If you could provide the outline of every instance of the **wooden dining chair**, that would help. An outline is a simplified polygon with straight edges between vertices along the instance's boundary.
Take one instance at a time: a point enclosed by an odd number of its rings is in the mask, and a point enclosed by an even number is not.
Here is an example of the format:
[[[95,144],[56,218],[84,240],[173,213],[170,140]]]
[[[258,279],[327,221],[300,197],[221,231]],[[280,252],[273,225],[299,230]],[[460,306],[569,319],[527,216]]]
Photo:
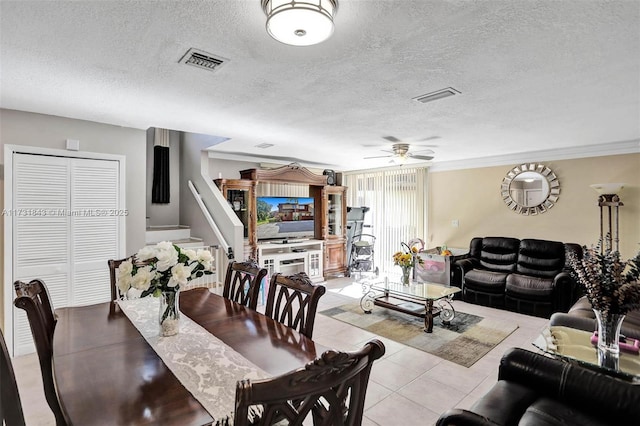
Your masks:
[[[38,278],[27,283],[17,280],[14,284],[16,295],[14,305],[26,312],[36,348],[42,375],[44,391],[47,402],[55,417],[57,426],[62,426],[67,424],[59,402],[53,377],[52,363],[53,345],[53,336],[57,320],[53,311],[48,290],[43,281]]]
[[[16,379],[12,364],[2,331],[0,329],[0,425],[4,424],[8,426],[26,426]]]
[[[268,271],[252,261],[244,262],[230,262],[227,268],[223,291],[223,297],[231,300],[255,310],[257,306],[259,294],[263,279],[267,276]]]
[[[361,425],[366,391],[373,362],[384,355],[386,349],[381,341],[374,339],[365,344],[363,348],[354,352],[326,351],[317,359],[309,363],[304,367],[273,378],[253,381],[248,379],[237,381],[234,422],[235,426],[258,425],[272,425],[282,421],[283,424],[300,425],[312,418],[314,426],[354,426]]]
[[[265,311],[265,315],[296,330],[311,339],[313,332],[315,317],[320,297],[327,291],[323,285],[314,285],[304,271],[296,274],[287,276],[277,273],[273,275],[270,282]]]
[[[107,261],[109,269],[110,274],[111,294],[111,301],[127,299],[127,294],[122,294],[118,286],[118,269],[122,263],[128,260],[132,260],[137,267],[148,265],[151,261],[141,261],[136,259],[135,255],[133,255],[128,257],[120,259],[111,259]]]
[[[120,290],[118,286],[117,270],[122,263],[133,258],[133,256],[121,259],[112,259],[108,260],[108,265],[110,273],[111,295],[111,299],[112,301],[124,299],[125,295],[121,294]]]

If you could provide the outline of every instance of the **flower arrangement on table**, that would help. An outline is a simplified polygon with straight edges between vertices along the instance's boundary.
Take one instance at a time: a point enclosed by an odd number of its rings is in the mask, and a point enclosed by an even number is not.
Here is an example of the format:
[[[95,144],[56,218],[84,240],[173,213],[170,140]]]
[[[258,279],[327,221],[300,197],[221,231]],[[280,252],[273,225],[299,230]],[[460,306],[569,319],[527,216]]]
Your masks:
[[[632,310],[640,309],[640,252],[633,258],[625,262],[620,259],[620,253],[609,248],[602,250],[602,240],[594,247],[588,248],[584,245],[582,259],[578,258],[574,252],[569,252],[568,257],[573,277],[584,287],[587,297],[593,308],[601,313],[604,317],[609,318],[612,314],[623,315]]]
[[[146,246],[139,250],[134,257],[121,263],[118,269],[118,286],[121,294],[127,294],[132,287],[141,292],[140,297],[151,295],[161,298],[159,321],[163,328],[163,335],[169,335],[177,333],[177,322],[179,315],[177,298],[181,286],[185,286],[189,281],[212,273],[213,257],[210,251],[205,249],[194,250],[181,248],[170,242],[164,241],[152,246]],[[164,330],[165,320],[171,320],[175,330]]]
[[[587,297],[596,315],[597,327],[597,346],[598,362],[600,366],[618,370],[619,366],[619,341],[622,322],[627,312],[640,308],[640,252],[633,258],[625,262],[620,259],[620,253],[606,246],[602,251],[602,239],[596,247],[588,248],[583,246],[583,256],[580,260],[574,252],[568,252],[568,258],[572,271],[572,276],[585,288]]]
[[[417,264],[423,264],[423,260],[421,257],[417,256],[418,250],[416,247],[409,247],[408,245],[404,244],[407,248],[403,251],[399,251],[393,254],[393,259],[394,265],[400,266],[402,269],[402,278],[403,284],[408,284],[409,280],[409,276],[412,268]]]

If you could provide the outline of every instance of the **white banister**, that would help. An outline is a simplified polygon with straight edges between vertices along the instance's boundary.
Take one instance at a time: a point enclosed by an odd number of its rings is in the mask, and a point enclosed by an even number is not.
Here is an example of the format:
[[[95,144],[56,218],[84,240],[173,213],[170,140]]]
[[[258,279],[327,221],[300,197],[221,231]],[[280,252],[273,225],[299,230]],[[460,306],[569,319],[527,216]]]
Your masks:
[[[228,257],[233,255],[233,250],[231,245],[229,245],[218,227],[212,217],[209,211],[204,203],[200,194],[190,179],[188,185],[205,218],[207,222],[210,226],[219,242],[219,246],[223,249]]]

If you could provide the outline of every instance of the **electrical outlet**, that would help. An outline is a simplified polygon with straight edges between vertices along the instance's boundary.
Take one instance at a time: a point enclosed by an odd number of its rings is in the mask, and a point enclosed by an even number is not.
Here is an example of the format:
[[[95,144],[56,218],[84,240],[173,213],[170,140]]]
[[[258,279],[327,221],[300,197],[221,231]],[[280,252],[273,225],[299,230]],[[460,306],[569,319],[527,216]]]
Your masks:
[[[456,228],[459,227],[459,220],[455,219],[451,221],[451,226]]]

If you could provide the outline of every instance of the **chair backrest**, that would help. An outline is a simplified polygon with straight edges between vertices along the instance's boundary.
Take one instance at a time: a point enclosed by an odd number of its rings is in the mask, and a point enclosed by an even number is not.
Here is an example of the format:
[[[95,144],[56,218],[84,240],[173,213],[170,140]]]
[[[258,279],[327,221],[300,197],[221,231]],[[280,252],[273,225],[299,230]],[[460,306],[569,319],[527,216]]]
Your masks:
[[[125,258],[116,260],[112,259],[108,260],[108,265],[110,272],[111,294],[111,300],[113,301],[125,298],[125,295],[121,294],[118,284],[117,269],[119,268],[120,264],[127,260],[133,259],[130,257]]]
[[[14,305],[19,308],[25,310],[29,322],[37,352],[41,370],[45,395],[47,402],[54,414],[57,425],[67,425],[60,406],[54,384],[52,366],[53,336],[57,320],[54,314],[47,287],[42,280],[36,279],[28,283],[17,280],[14,284],[16,295]]]
[[[483,268],[491,271],[502,272],[516,272],[518,253],[520,243],[520,239],[505,237],[485,237],[482,241],[482,247],[480,255],[480,263]]]
[[[270,283],[265,311],[265,315],[270,317],[277,321],[297,330],[302,334],[312,339],[315,317],[319,300],[326,290],[325,286],[319,285],[315,286],[304,272],[287,276],[277,273],[272,276]]]
[[[354,352],[341,352],[330,350],[323,353],[321,357],[309,363],[304,367],[270,379],[252,381],[247,379],[237,382],[234,422],[235,426],[256,425],[271,425],[284,420],[289,420],[284,424],[301,425],[311,415],[314,426],[351,426],[360,425],[362,420],[366,391],[373,361],[383,356],[385,348],[382,342],[375,339],[365,344],[361,350]]]
[[[255,310],[257,306],[262,281],[266,276],[268,272],[265,268],[260,268],[259,265],[251,261],[244,262],[230,262],[227,269],[223,292],[223,297],[227,298]]]
[[[553,278],[563,270],[565,266],[565,246],[562,242],[532,239],[522,239],[519,248],[517,267],[516,271],[522,274],[544,278]]]
[[[4,424],[14,426],[25,426],[25,421],[14,371],[2,331],[0,329],[0,425]]]
[[[111,292],[111,301],[126,299],[130,295],[122,293],[118,285],[119,281],[118,274],[118,270],[123,262],[130,260],[133,262],[134,266],[139,267],[147,265],[151,262],[150,260],[146,261],[141,261],[136,259],[135,255],[134,255],[121,259],[113,260],[115,259],[107,260],[110,274]],[[141,293],[141,291],[133,289],[133,292]]]

